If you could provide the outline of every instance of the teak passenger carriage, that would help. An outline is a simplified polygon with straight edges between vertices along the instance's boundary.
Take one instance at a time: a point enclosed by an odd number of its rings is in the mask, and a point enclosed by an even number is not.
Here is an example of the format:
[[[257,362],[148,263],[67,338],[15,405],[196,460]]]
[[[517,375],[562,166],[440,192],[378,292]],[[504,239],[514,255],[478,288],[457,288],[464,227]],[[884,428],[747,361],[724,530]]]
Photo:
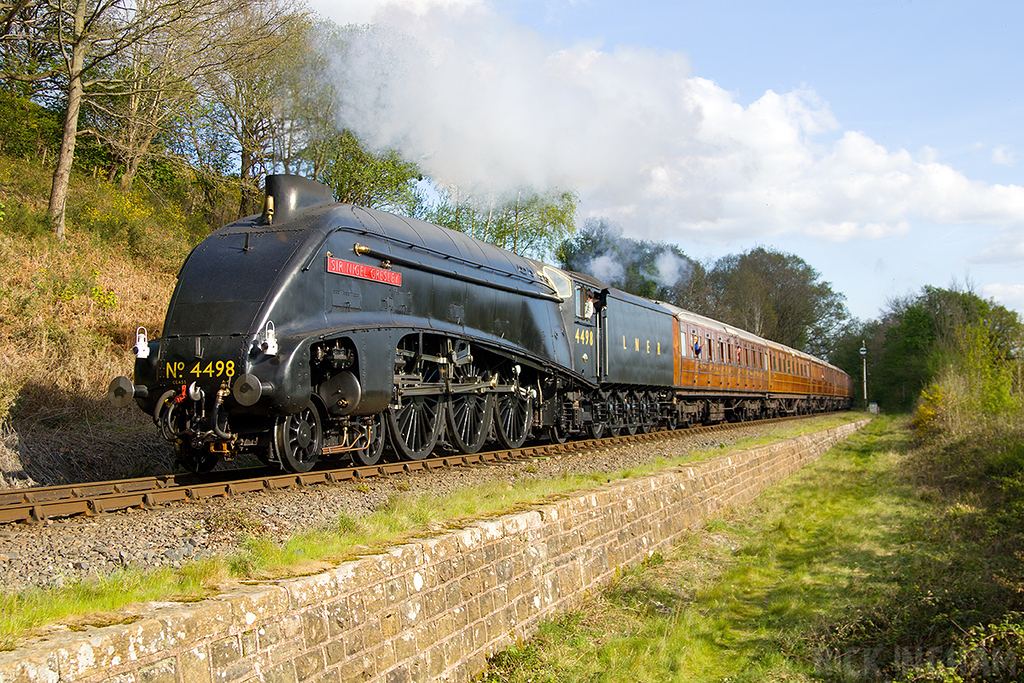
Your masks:
[[[108,397],[118,406],[135,402],[152,416],[184,467],[201,472],[247,451],[292,472],[308,471],[318,459],[348,458],[371,465],[383,457],[421,459],[440,449],[472,454],[491,441],[510,449],[541,435],[552,440],[841,409],[851,405],[851,380],[843,371],[816,358],[674,306],[631,295],[592,278],[523,258],[455,231],[405,217],[334,202],[329,187],[295,176],[267,176],[265,211],[219,229],[197,246],[182,265],[160,339],[151,340],[139,329],[133,380],[122,376],[112,381]]]

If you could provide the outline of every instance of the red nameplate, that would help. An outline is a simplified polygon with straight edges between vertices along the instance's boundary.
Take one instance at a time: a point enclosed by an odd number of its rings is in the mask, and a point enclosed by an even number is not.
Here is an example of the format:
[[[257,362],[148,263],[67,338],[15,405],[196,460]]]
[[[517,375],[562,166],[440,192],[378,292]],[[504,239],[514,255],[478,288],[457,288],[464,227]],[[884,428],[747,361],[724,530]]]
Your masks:
[[[384,283],[396,286],[401,286],[402,278],[402,273],[379,268],[357,264],[328,256],[326,264],[327,272],[343,275]]]

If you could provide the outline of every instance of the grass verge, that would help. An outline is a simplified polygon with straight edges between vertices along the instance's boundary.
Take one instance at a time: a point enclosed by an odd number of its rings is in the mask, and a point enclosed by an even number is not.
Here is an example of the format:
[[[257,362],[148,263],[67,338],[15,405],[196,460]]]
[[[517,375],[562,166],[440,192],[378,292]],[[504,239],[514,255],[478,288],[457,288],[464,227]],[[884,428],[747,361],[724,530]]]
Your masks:
[[[692,452],[615,473],[567,474],[554,479],[520,478],[513,487],[507,480],[466,488],[444,496],[396,495],[381,509],[365,517],[342,516],[326,527],[308,531],[279,543],[268,536],[247,536],[234,554],[185,565],[182,569],[149,572],[127,569],[97,579],[54,588],[39,588],[19,594],[0,593],[0,649],[12,649],[18,639],[53,623],[77,623],[92,613],[108,614],[133,603],[154,600],[196,600],[216,592],[220,584],[236,580],[262,580],[312,573],[413,537],[436,533],[472,520],[513,511],[619,479],[637,476],[687,462],[693,462],[723,453],[724,449],[716,448],[700,452]],[[729,450],[752,447],[768,442],[834,427],[861,418],[856,414],[844,414],[776,424],[768,436],[740,440]],[[221,520],[217,523],[244,524],[245,520]]]
[[[882,418],[831,451],[828,456],[763,497],[754,506],[713,522],[672,550],[623,575],[583,609],[542,625],[538,637],[494,657],[487,682],[622,681],[919,681],[1016,680],[1024,661],[1019,533],[1011,528],[980,530],[979,517],[986,517],[986,504],[955,486],[941,492],[934,484],[936,476],[946,482],[933,448],[914,450],[905,421]]]

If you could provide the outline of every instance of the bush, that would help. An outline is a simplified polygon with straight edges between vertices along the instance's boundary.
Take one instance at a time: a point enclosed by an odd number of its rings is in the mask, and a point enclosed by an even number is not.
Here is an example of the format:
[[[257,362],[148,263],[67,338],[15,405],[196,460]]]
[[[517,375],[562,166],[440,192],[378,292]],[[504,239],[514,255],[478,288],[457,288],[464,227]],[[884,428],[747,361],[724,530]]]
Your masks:
[[[59,146],[62,122],[54,112],[49,111],[25,98],[0,89],[0,152],[7,156],[24,158],[41,156],[46,149],[46,155],[53,155]]]
[[[990,420],[1016,412],[1020,408],[1013,394],[1013,378],[1009,362],[1000,353],[986,328],[980,325],[959,328],[952,349],[942,357],[942,367],[937,378],[923,389],[918,400],[912,423],[918,438],[925,439],[944,433],[959,436],[976,431],[978,426]]]

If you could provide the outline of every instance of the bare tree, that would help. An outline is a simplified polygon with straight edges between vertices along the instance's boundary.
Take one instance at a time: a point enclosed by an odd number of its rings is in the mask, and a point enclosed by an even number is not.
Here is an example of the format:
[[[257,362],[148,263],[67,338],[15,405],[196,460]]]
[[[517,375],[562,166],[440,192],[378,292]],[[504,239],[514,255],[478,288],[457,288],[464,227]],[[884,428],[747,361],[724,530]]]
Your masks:
[[[192,82],[198,73],[217,66],[204,57],[213,31],[201,30],[212,23],[212,16],[197,14],[148,36],[146,41],[139,41],[126,47],[119,59],[115,78],[91,98],[92,126],[85,131],[94,134],[109,145],[115,160],[109,171],[111,182],[121,170],[120,187],[124,192],[130,189],[141,162],[148,154],[154,139],[181,110],[192,96]]]
[[[124,168],[123,184],[129,186],[142,158],[167,120],[181,110],[198,75],[257,58],[264,42],[277,31],[279,18],[286,13],[274,2],[255,3],[244,0],[74,0],[66,4],[61,0],[16,0],[10,5],[1,5],[4,55],[0,77],[25,83],[45,81],[60,87],[65,107],[61,142],[55,167],[48,211],[58,239],[64,238],[64,216],[82,105],[89,98],[101,125],[88,130],[109,142]],[[50,46],[56,58],[42,63],[31,58],[31,51]]]
[[[250,4],[242,11],[226,19],[225,31],[241,31],[261,25],[260,38],[237,48],[215,47],[212,57],[222,56],[226,68],[209,72],[200,81],[200,106],[194,109],[194,117],[189,124],[197,141],[212,140],[232,145],[232,153],[238,156],[236,164],[241,192],[239,215],[245,215],[255,210],[259,193],[258,180],[272,162],[274,137],[280,133],[278,114],[282,107],[282,96],[285,75],[295,64],[295,51],[305,42],[309,24],[305,15],[297,12],[287,13],[270,3]],[[224,53],[229,48],[233,54]]]
[[[303,173],[309,177],[318,178],[324,173],[337,147],[339,136],[344,134],[338,127],[338,112],[340,99],[332,78],[330,54],[340,54],[344,49],[350,28],[340,28],[329,21],[296,28],[304,32],[305,38],[289,44],[286,50],[280,51],[277,104],[271,124],[273,129],[273,166],[287,173]]]
[[[70,9],[60,2],[50,4],[48,8],[58,16],[56,40],[61,50],[63,62],[62,76],[66,78],[67,106],[60,149],[54,174],[48,211],[58,239],[63,239],[65,228],[64,215],[79,123],[79,115],[86,92],[93,88],[109,94],[123,87],[124,79],[119,79],[116,70],[117,62],[133,49],[145,50],[154,40],[158,43],[176,26],[185,26],[192,30],[199,30],[225,7],[216,0],[154,0],[139,2],[128,0],[77,0]]]
[[[95,107],[111,125],[100,137],[110,144],[123,169],[121,188],[126,191],[131,185],[141,160],[148,155],[154,138],[168,129],[170,122],[185,114],[191,101],[200,94],[204,83],[231,80],[231,74],[247,68],[250,64],[265,65],[281,48],[280,34],[283,23],[305,21],[301,12],[286,12],[275,2],[251,3],[241,10],[236,0],[214,0],[209,14],[196,15],[167,27],[160,35],[151,35],[145,43],[139,43],[126,53],[118,86],[108,89],[107,96],[96,98]],[[248,20],[243,22],[236,20],[240,12]]]

